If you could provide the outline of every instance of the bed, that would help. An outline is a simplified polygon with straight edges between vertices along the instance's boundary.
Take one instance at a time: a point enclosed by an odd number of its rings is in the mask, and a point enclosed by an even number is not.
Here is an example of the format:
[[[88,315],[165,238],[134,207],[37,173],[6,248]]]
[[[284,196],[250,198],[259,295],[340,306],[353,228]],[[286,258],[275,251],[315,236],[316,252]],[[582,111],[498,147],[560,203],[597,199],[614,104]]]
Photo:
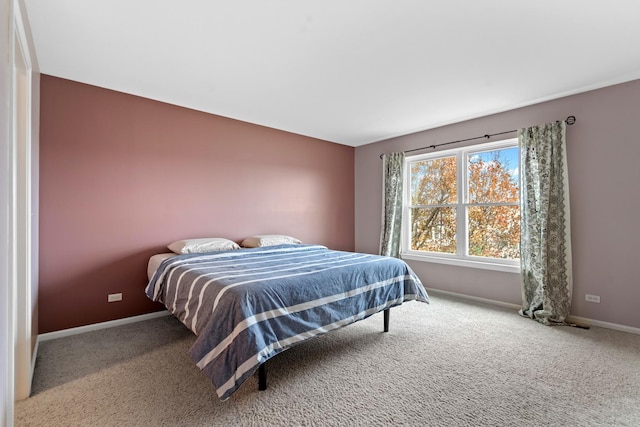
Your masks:
[[[340,328],[380,312],[385,311],[385,330],[388,330],[388,309],[410,300],[428,302],[429,298],[419,279],[402,260],[375,255],[331,250],[321,245],[287,244],[266,247],[180,255],[159,254],[150,260],[148,273],[151,278],[145,291],[148,297],[161,303],[197,336],[189,354],[191,358],[213,384],[220,399],[225,401],[258,369],[260,389],[266,388],[265,362],[279,353],[303,341]]]

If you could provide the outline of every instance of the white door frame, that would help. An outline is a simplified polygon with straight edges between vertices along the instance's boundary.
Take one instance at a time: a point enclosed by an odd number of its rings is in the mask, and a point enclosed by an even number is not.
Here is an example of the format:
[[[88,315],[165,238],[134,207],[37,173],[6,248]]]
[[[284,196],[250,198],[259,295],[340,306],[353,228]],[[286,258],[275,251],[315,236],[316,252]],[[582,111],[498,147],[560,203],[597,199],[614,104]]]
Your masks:
[[[13,309],[14,375],[15,400],[25,399],[30,395],[32,375],[32,317],[33,313],[32,284],[32,171],[31,167],[32,151],[31,125],[32,93],[32,63],[19,1],[14,1],[12,13],[13,29],[12,51],[11,56],[13,64],[12,71],[12,140],[10,146],[10,193],[10,255],[9,263],[11,295],[10,310]]]

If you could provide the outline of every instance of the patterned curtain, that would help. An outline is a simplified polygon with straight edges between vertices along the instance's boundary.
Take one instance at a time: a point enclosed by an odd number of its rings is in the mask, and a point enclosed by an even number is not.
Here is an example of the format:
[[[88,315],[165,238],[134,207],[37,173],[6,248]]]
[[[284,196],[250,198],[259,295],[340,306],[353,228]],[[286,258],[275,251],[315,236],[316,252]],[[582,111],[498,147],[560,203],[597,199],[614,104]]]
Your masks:
[[[518,132],[521,161],[521,268],[523,306],[519,313],[547,325],[563,325],[569,314],[572,294],[572,264],[570,234],[569,197],[566,152],[565,122],[558,122],[522,129]]]
[[[382,228],[380,242],[380,255],[389,256],[399,258],[400,250],[401,227],[402,215],[403,185],[404,161],[404,152],[385,154],[383,157],[383,173],[384,177],[383,188],[383,209]]]

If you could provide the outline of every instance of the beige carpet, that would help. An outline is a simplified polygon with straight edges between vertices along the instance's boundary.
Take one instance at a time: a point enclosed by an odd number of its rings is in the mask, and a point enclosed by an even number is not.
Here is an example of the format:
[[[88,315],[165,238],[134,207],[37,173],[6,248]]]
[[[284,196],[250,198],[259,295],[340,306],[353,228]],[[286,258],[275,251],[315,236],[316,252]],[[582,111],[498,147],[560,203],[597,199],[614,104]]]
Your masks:
[[[381,314],[295,347],[269,361],[269,390],[257,392],[257,377],[250,378],[229,401],[219,402],[211,385],[186,355],[194,337],[174,318],[166,317],[41,343],[31,398],[16,405],[16,426],[366,426],[389,425],[433,426],[640,426],[640,336],[601,328],[545,327],[505,309],[433,295],[431,305],[410,302],[391,311],[391,332],[383,334]]]

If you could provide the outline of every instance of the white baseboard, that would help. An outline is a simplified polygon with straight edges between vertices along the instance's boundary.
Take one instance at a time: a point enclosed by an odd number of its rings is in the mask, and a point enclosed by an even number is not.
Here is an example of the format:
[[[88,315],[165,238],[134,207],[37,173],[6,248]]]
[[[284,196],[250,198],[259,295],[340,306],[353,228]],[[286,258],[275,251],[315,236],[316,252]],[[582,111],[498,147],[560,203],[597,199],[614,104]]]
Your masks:
[[[571,315],[567,317],[567,321],[584,325],[600,327],[625,332],[640,335],[640,328],[617,324],[593,319]],[[477,297],[431,288],[427,288],[428,293],[441,294],[459,298],[488,304],[516,310],[520,309],[521,305]]]
[[[482,298],[453,292],[430,288],[426,288],[429,294],[441,294],[445,295],[473,301],[478,302],[489,304],[511,309],[518,310],[521,308],[521,305],[514,304],[500,301]]]
[[[40,341],[40,337],[38,336],[36,340],[32,354],[30,372],[29,385],[28,396],[31,396],[31,392],[32,388],[34,372],[35,370],[36,362],[39,346]]]
[[[45,341],[83,333],[123,325],[165,316],[172,314],[166,310],[156,312],[120,319],[67,329],[41,334],[38,337],[38,341]]]
[[[567,319],[570,322],[581,324],[586,324],[591,326],[595,326],[604,328],[611,329],[634,334],[640,335],[640,328],[630,327],[632,326],[623,325],[592,319],[571,315],[569,315]]]
[[[110,321],[68,329],[41,334],[37,338],[36,345],[32,362],[32,374],[35,363],[39,342],[83,333],[137,322],[170,315],[170,312],[164,310],[162,311]],[[442,290],[431,288],[426,288],[429,293],[446,295],[459,298],[515,310],[519,310],[521,305],[483,298]],[[594,326],[640,335],[640,328],[639,328],[570,315],[567,321]]]

